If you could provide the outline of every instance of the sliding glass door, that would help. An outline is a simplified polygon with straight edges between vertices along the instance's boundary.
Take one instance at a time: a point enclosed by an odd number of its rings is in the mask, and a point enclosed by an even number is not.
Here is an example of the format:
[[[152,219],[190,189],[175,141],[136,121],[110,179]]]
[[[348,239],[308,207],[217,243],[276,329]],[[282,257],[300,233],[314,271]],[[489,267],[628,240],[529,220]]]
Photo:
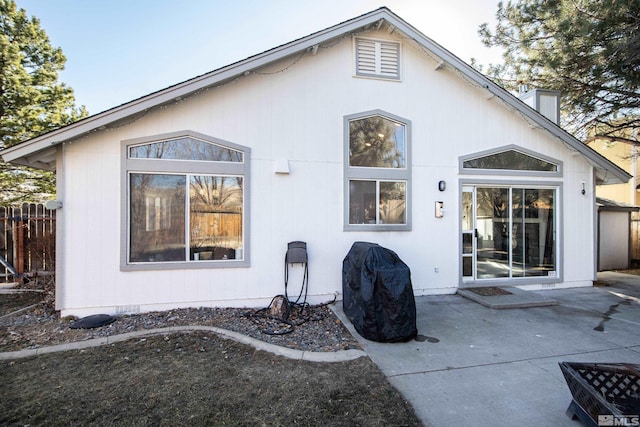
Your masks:
[[[517,186],[463,186],[461,213],[461,228],[462,234],[461,251],[462,275],[464,281],[475,281],[533,277],[537,276],[556,277],[556,221],[555,216],[556,188],[536,188]]]

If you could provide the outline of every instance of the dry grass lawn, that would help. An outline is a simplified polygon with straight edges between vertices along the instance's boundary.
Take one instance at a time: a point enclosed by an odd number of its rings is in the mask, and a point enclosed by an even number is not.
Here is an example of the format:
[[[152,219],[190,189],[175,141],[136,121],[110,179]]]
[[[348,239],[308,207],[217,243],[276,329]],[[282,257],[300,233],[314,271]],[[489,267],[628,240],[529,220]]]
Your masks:
[[[340,363],[314,363],[286,359],[203,331],[146,337],[100,347],[41,355],[36,357],[0,361],[0,426],[129,426],[291,426],[421,426],[412,409],[368,357]],[[0,307],[5,314],[30,302],[11,295],[0,295]],[[0,335],[9,333],[5,328]]]

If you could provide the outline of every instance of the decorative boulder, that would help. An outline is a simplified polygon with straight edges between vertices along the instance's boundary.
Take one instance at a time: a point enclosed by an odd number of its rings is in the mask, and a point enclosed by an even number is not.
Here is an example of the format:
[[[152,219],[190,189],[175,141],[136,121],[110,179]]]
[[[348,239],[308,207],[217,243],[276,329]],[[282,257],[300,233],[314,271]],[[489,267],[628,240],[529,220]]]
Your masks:
[[[90,329],[99,327],[107,325],[115,321],[115,318],[109,315],[105,314],[97,314],[95,315],[91,315],[78,320],[72,323],[70,326],[71,329]]]

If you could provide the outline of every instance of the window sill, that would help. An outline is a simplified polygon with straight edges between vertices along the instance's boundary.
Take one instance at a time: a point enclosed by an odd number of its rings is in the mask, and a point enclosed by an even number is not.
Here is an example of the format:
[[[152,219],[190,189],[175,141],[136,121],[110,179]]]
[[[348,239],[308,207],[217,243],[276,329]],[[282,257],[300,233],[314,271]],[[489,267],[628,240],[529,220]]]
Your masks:
[[[226,260],[222,261],[201,261],[179,262],[151,263],[120,264],[120,271],[145,271],[168,270],[181,270],[204,269],[235,268],[246,268],[251,266],[248,260]]]
[[[411,231],[411,226],[406,224],[398,225],[376,224],[349,224],[344,226],[343,231],[379,231],[383,232],[394,231]]]

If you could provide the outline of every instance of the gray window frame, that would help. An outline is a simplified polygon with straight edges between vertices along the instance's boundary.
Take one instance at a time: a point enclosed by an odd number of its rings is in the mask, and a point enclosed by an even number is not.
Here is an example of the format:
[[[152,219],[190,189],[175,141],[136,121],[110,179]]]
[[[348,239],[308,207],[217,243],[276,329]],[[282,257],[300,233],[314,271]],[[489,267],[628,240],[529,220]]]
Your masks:
[[[459,157],[459,173],[469,175],[494,175],[538,177],[562,177],[563,173],[563,162],[559,160],[543,155],[514,144],[511,144],[500,147],[479,152]],[[464,162],[470,160],[493,155],[499,154],[507,151],[516,151],[528,156],[553,164],[557,166],[557,171],[516,170],[514,169],[496,169],[464,168]]]
[[[411,180],[411,167],[412,163],[411,156],[411,120],[378,109],[344,116],[343,126],[344,130],[344,156],[343,161],[344,177],[343,231],[412,231],[412,217],[411,212],[412,204],[411,191],[412,187]],[[373,116],[379,116],[405,125],[405,168],[356,167],[350,167],[349,150],[349,123],[354,120],[364,119]],[[349,224],[349,207],[350,180],[375,181],[406,181],[406,202],[405,224]]]
[[[525,187],[532,189],[552,189],[556,191],[554,219],[556,227],[556,276],[552,277],[545,276],[478,279],[473,280],[464,278],[462,261],[458,260],[459,266],[458,270],[459,278],[458,287],[463,288],[489,286],[504,286],[508,281],[517,286],[524,285],[546,285],[564,282],[564,233],[564,211],[562,207],[564,203],[564,182],[557,180],[532,180],[534,181],[516,179],[512,180],[472,178],[465,177],[458,182],[458,206],[462,206],[462,195],[464,186],[483,187],[500,187],[504,188]],[[458,254],[462,254],[462,224],[458,217]]]
[[[138,271],[194,269],[250,267],[250,229],[249,225],[250,211],[250,148],[189,130],[175,132],[125,140],[121,141],[121,236],[120,271]],[[230,175],[243,177],[243,260],[212,260],[142,263],[129,263],[129,206],[130,200],[129,187],[129,179],[130,173],[184,174],[189,175],[199,174],[208,175]],[[243,156],[243,162],[222,162],[162,159],[129,158],[129,147],[163,141],[182,137],[188,137],[242,152]]]

